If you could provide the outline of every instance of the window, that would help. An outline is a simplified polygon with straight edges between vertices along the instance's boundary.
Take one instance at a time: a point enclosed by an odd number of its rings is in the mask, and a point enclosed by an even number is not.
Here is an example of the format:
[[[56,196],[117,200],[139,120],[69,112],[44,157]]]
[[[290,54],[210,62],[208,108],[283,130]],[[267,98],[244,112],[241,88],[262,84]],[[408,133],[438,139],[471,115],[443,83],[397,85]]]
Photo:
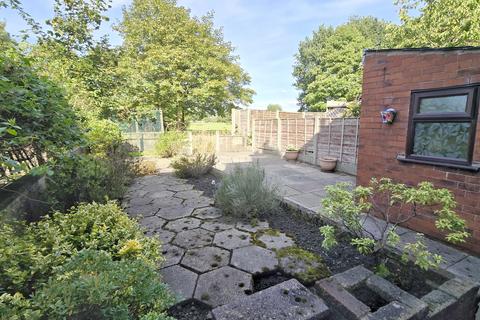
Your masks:
[[[459,88],[424,91],[416,91],[412,93],[406,157],[407,160],[417,160],[424,163],[457,165],[466,166],[472,165],[472,160],[475,137],[476,119],[478,108],[477,93],[478,89],[477,85]]]

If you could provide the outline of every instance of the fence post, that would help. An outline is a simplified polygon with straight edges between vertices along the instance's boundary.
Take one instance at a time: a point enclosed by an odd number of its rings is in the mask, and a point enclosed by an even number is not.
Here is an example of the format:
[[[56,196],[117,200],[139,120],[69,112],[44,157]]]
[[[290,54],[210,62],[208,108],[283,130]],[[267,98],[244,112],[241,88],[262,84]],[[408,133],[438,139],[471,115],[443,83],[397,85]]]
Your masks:
[[[163,111],[162,109],[159,109],[159,116],[160,120],[159,118],[160,124],[160,132],[163,133],[165,132],[164,126]]]
[[[342,118],[342,126],[341,137],[340,154],[339,161],[342,162],[343,157],[343,153],[344,137],[345,120],[345,118]]]
[[[320,131],[319,117],[317,116],[315,116],[314,121],[314,136],[313,140],[314,146],[314,157],[313,164],[315,165],[317,164],[318,150],[318,142]]]
[[[282,151],[281,138],[282,130],[281,123],[281,119],[278,117],[277,120],[277,148],[280,154]],[[277,110],[277,115],[278,115],[278,111]]]
[[[215,146],[215,150],[216,154],[219,154],[220,152],[220,131],[217,130],[215,134],[216,135]]]
[[[306,158],[307,149],[306,147],[307,139],[307,135],[306,131],[307,127],[307,119],[305,117],[305,112],[304,115],[304,145],[303,143],[304,149],[303,151],[304,155],[304,161]]]
[[[236,132],[236,110],[234,109],[232,109],[231,112],[232,125],[231,128],[231,133],[233,136]]]
[[[328,150],[327,154],[330,155],[330,151],[331,139],[331,132],[332,118],[329,118],[329,131],[328,146]]]
[[[356,165],[358,161],[358,147],[359,129],[359,119],[357,116],[356,121],[355,137],[354,154],[355,152],[354,159]]]
[[[188,155],[192,155],[193,153],[193,136],[191,131],[187,131],[188,145],[188,151],[187,149]]]

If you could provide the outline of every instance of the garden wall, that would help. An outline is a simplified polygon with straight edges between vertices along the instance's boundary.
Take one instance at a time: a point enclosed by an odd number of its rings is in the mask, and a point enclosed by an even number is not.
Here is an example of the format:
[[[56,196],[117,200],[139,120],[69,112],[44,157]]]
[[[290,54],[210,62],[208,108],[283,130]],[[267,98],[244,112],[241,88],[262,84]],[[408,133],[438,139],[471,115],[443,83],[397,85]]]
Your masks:
[[[400,161],[407,150],[407,134],[412,90],[441,88],[480,83],[480,48],[453,48],[447,49],[378,50],[366,51],[364,59],[364,69],[363,90],[359,136],[359,149],[357,173],[357,185],[366,185],[372,177],[390,177],[396,181],[412,185],[425,180],[432,182],[437,187],[447,188],[453,192],[458,203],[457,211],[466,222],[472,236],[464,246],[480,254],[480,173],[465,169]],[[408,224],[409,228],[437,237],[441,236],[434,227],[432,214],[415,218]],[[397,110],[397,115],[393,124],[382,124],[379,113],[388,107]],[[477,118],[476,136],[474,140],[473,167],[480,162],[480,125]],[[478,113],[478,103],[474,107]]]

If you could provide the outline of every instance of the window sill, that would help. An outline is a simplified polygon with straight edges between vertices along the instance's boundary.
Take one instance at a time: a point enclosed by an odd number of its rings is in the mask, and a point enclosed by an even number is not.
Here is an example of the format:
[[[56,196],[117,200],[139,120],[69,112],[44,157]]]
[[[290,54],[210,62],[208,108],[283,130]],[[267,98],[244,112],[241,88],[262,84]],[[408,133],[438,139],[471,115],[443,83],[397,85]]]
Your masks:
[[[413,159],[407,158],[403,155],[397,155],[397,160],[401,162],[422,164],[435,166],[446,167],[456,169],[467,170],[465,171],[479,172],[480,170],[480,164],[465,165],[448,163],[434,162],[426,160]]]

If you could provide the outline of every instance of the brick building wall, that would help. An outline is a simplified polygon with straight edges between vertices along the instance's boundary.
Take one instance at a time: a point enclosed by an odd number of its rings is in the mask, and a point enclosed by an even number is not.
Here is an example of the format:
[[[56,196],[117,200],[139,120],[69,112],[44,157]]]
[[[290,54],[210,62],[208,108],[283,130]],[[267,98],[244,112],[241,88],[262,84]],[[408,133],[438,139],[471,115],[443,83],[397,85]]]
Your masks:
[[[412,90],[427,89],[435,89],[447,87],[480,83],[480,47],[459,49],[415,50],[390,50],[366,51],[364,59],[364,68],[363,91],[359,135],[359,155],[357,171],[357,185],[366,185],[372,177],[389,177],[398,182],[415,185],[419,182],[428,180],[438,187],[447,188],[453,192],[458,203],[457,212],[466,222],[472,235],[463,246],[480,254],[480,173],[466,170],[429,165],[399,162],[397,155],[406,153],[407,133]],[[407,227],[441,239],[441,236],[435,229],[431,215],[412,220]],[[380,113],[387,107],[392,107],[398,111],[395,122],[391,125],[381,124]],[[473,162],[480,162],[480,116],[477,123]]]

